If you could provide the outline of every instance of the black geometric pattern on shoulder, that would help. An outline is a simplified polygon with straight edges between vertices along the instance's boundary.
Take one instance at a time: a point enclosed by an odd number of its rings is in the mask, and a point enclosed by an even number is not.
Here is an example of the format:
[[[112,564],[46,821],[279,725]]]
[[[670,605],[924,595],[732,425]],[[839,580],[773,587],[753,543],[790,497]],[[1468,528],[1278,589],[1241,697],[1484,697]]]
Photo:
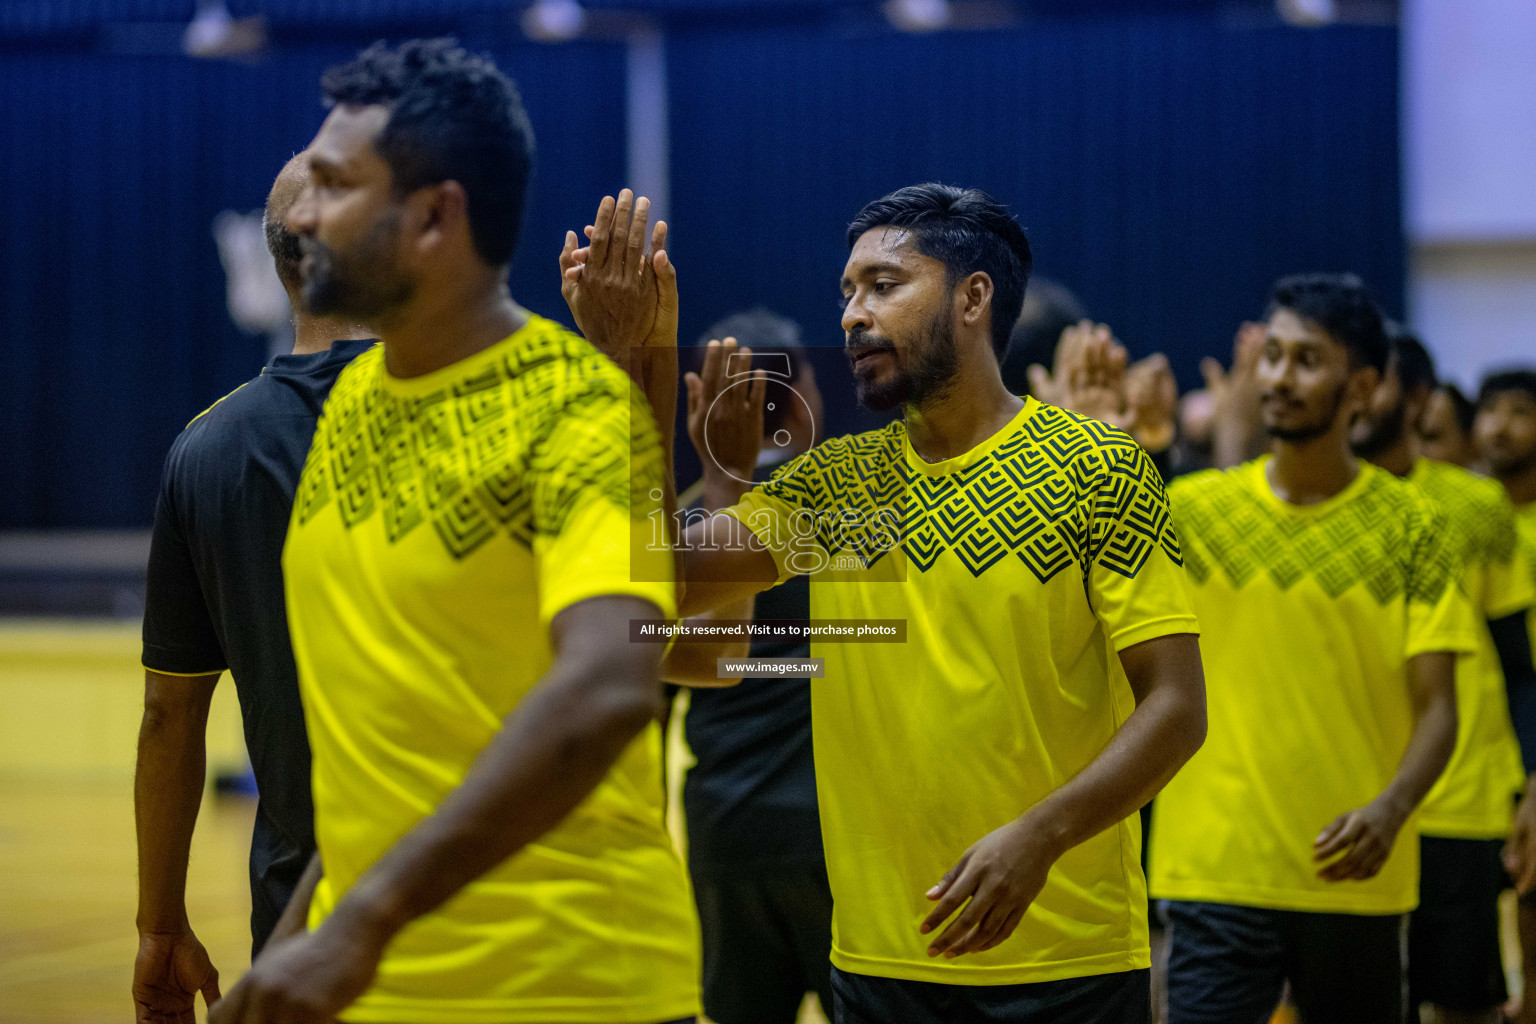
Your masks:
[[[535,322],[496,360],[429,393],[402,396],[381,385],[382,346],[360,355],[340,376],[324,408],[294,501],[300,525],[334,501],[348,530],[378,515],[391,545],[428,522],[452,558],[463,559],[500,533],[530,548],[536,535],[558,536],[573,513],[593,500],[605,500],[636,515],[646,504],[642,495],[662,483],[660,441],[649,413],[639,414],[627,376],[584,340],[550,322]]]
[[[850,551],[869,567],[898,545],[912,566],[925,573],[943,557],[954,557],[976,578],[1011,555],[1043,584],[1072,566],[1085,578],[1094,564],[1133,578],[1156,549],[1180,565],[1182,556],[1162,481],[1150,459],[1128,435],[1104,424],[1043,404],[1018,430],[976,463],[959,472],[935,477],[910,469],[904,454],[905,423],[898,421],[879,431],[832,439],[783,466],[762,488],[762,492],[814,516],[816,542],[831,557]]]
[[[1516,520],[1518,540],[1527,554],[1527,560],[1533,571],[1533,577],[1536,577],[1536,503],[1518,507],[1516,511]]]
[[[1433,604],[1458,580],[1458,559],[1441,511],[1388,473],[1376,472],[1355,498],[1321,515],[1285,515],[1263,500],[1246,481],[1247,466],[1236,470],[1208,470],[1175,480],[1170,488],[1174,510],[1185,544],[1186,566],[1193,581],[1202,585],[1218,570],[1235,589],[1241,589],[1263,574],[1284,592],[1305,579],[1313,580],[1333,599],[1361,585],[1381,606],[1403,598]]]
[[[1424,460],[1411,480],[1442,508],[1450,525],[1463,543],[1458,553],[1467,564],[1507,565],[1514,559],[1519,540],[1514,510],[1501,485],[1497,482],[1451,464]]]

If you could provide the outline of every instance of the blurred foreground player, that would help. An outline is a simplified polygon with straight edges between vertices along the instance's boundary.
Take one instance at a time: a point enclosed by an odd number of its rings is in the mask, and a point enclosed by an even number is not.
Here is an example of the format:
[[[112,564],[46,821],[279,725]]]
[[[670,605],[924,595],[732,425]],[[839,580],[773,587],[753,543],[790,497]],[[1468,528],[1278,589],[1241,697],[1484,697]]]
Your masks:
[[[1456,660],[1457,747],[1443,774],[1425,798],[1418,817],[1421,854],[1420,900],[1409,922],[1409,1014],[1416,1017],[1421,1003],[1435,1006],[1441,1024],[1478,1024],[1496,1020],[1507,995],[1502,962],[1498,901],[1508,882],[1500,854],[1511,829],[1516,797],[1526,786],[1520,748],[1527,750],[1526,762],[1536,764],[1536,730],[1529,721],[1536,693],[1525,617],[1536,601],[1536,579],[1518,540],[1514,508],[1498,483],[1453,465],[1424,458],[1412,424],[1419,422],[1435,389],[1435,365],[1420,342],[1402,333],[1393,339],[1387,370],[1352,433],[1355,452],[1420,489],[1441,507],[1459,550],[1463,588],[1476,612],[1477,651]],[[1512,711],[1526,713],[1512,723]]]
[[[688,527],[682,543],[688,613],[810,573],[813,618],[906,620],[906,643],[813,643],[826,675],[812,684],[812,722],[822,830],[833,894],[833,1016],[839,1024],[968,1021],[1131,1024],[1149,1019],[1147,918],[1136,812],[1199,746],[1205,729],[1199,646],[1162,484],[1145,453],[1125,433],[1006,391],[997,366],[1022,298],[1031,255],[1022,230],[1002,206],[983,192],[929,184],[900,190],[862,209],[847,234],[851,252],[843,276],[845,347],[863,405],[906,413],[886,429],[829,440],[787,463],[730,509]]]
[[[246,740],[259,792],[250,859],[253,956],[261,951],[314,852],[309,752],[283,600],[281,554],[298,480],[323,402],[341,369],[372,344],[366,330],[344,319],[310,315],[301,306],[298,241],[281,221],[308,181],[308,156],[301,153],[284,166],[269,195],[264,217],[268,246],[294,311],[295,343],[292,353],[275,357],[261,373],[196,418],[176,440],[168,455],[155,517],[144,624],[145,710],[140,736],[135,792],[139,865],[139,949],[133,985],[139,1021],[156,1021],[190,1013],[198,990],[210,1001],[218,998],[217,975],[187,918],[184,899],[189,847],[205,784],[205,724],[220,673],[230,671],[239,695]]]
[[[1286,984],[1305,1024],[1399,1024],[1403,1019],[1403,917],[1418,901],[1418,842],[1411,815],[1442,772],[1456,739],[1455,654],[1475,649],[1470,610],[1458,587],[1456,553],[1442,515],[1420,492],[1351,454],[1350,423],[1372,395],[1388,354],[1381,313],[1356,279],[1312,274],[1277,283],[1256,374],[1274,453],[1225,471],[1209,470],[1178,479],[1169,487],[1202,625],[1209,680],[1210,740],[1157,799],[1151,843],[1151,885],[1170,929],[1169,1024],[1231,1024],[1268,1019]]]
[[[322,79],[332,109],[311,148],[312,184],[288,215],[303,244],[304,301],[313,312],[344,311],[375,324],[383,341],[344,372],[328,401],[302,478],[284,558],[290,619],[313,755],[317,842],[323,873],[311,896],[308,934],[274,943],[210,1016],[215,1023],[295,1021],[651,1023],[693,1018],[698,1006],[698,936],[684,871],[663,826],[657,721],[659,645],[630,642],[631,621],[654,627],[675,613],[670,550],[643,530],[663,480],[657,428],[625,375],[586,341],[514,304],[506,284],[532,158],[532,133],[513,84],[490,63],[441,40],[372,48]],[[621,234],[612,241],[627,282],[650,296],[632,340],[643,338],[656,320],[656,282],[641,269],[643,237],[630,247]]]

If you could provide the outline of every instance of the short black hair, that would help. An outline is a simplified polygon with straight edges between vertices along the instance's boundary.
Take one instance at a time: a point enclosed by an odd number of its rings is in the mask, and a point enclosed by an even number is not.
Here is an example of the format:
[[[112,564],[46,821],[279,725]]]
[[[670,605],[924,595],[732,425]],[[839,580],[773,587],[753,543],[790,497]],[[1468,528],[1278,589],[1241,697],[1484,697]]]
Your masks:
[[[755,364],[764,365],[754,357],[766,354],[782,355],[790,373],[787,382],[775,374],[768,374],[764,415],[765,435],[770,436],[782,427],[793,399],[790,385],[800,380],[807,360],[800,325],[790,319],[760,306],[730,315],[713,324],[698,343],[701,347],[710,340],[722,340],[728,337],[734,338],[743,346],[752,349]]]
[[[533,168],[534,136],[516,85],[487,58],[470,55],[451,38],[409,40],[393,50],[380,41],[362,52],[353,60],[325,71],[320,84],[327,105],[386,105],[391,113],[374,146],[389,165],[397,195],[447,180],[455,180],[466,190],[468,219],[476,252],[492,267],[509,264],[519,235],[525,196]]]
[[[1499,393],[1511,391],[1523,391],[1536,402],[1536,368],[1516,367],[1493,372],[1484,379],[1479,390],[1478,406],[1482,407]]]
[[[1287,276],[1277,281],[1270,295],[1269,314],[1281,307],[1323,328],[1333,340],[1347,349],[1356,368],[1371,367],[1380,372],[1385,371],[1390,349],[1382,312],[1360,279],[1355,274],[1310,273]]]
[[[1388,334],[1391,348],[1390,353],[1391,366],[1398,378],[1402,392],[1407,395],[1421,388],[1433,391],[1437,384],[1437,374],[1433,358],[1421,341],[1403,326],[1388,320]]]
[[[1453,413],[1455,419],[1463,433],[1470,433],[1473,428],[1476,412],[1476,406],[1455,383],[1443,383],[1436,389],[1446,394],[1452,405]]]
[[[965,276],[981,270],[992,279],[991,329],[993,350],[999,362],[1003,361],[1011,332],[1021,310],[1032,263],[1031,250],[1023,229],[1001,203],[984,191],[930,182],[899,189],[864,206],[847,229],[847,239],[850,249],[870,229],[889,226],[910,229],[917,252],[943,263],[951,287]]]

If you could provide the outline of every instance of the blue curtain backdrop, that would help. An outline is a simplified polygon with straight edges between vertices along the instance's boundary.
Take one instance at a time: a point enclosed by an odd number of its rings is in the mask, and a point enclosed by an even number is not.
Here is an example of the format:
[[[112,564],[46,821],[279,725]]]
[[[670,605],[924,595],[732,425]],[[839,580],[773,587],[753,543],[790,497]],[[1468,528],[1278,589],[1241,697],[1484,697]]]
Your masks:
[[[763,303],[801,320],[811,344],[841,345],[836,302],[845,224],[863,202],[901,185],[932,178],[988,188],[1009,203],[1030,231],[1039,271],[1076,289],[1094,315],[1112,322],[1135,351],[1167,350],[1187,387],[1200,354],[1226,351],[1238,320],[1258,314],[1270,280],[1293,269],[1355,269],[1400,313],[1404,270],[1397,146],[1396,30],[1384,28],[1289,29],[1204,14],[1033,20],[1016,29],[916,37],[826,22],[670,25],[673,250],[682,274],[685,342],[725,312]],[[0,528],[145,526],[165,449],[189,418],[258,370],[265,345],[230,324],[210,221],[219,210],[258,208],[277,169],[319,126],[318,73],[367,41],[359,23],[327,37],[323,21],[353,6],[293,4],[316,23],[274,21],[274,51],[257,65],[103,54],[88,19],[107,7],[167,20],[189,16],[190,2],[32,4],[84,18],[28,21],[21,3],[0,18],[0,215],[9,232],[0,256]],[[585,223],[598,196],[624,183],[623,50],[613,43],[519,44],[502,5],[481,23],[404,24],[412,4],[396,0],[379,8],[399,18],[375,32],[393,37],[456,30],[472,47],[491,50],[520,83],[540,142],[539,169],[513,277],[514,294],[538,312],[563,313],[553,261],[564,228]],[[830,349],[818,362],[833,430],[858,428],[845,367]],[[237,16],[261,5],[230,2]]]
[[[1227,356],[1239,321],[1258,317],[1273,279],[1295,270],[1356,270],[1392,312],[1401,313],[1405,268],[1400,212],[1395,28],[1342,27],[1313,31],[1203,17],[1162,16],[1035,21],[1011,30],[930,36],[813,34],[796,30],[677,32],[671,38],[674,248],[685,290],[683,337],[692,340],[724,313],[761,303],[801,321],[809,344],[841,346],[837,284],[847,255],[844,228],[864,202],[904,185],[932,179],[987,189],[1008,204],[1028,230],[1038,271],[1078,292],[1091,315],[1112,323],[1135,354],[1168,352],[1184,388],[1199,385],[1198,360],[1208,352]],[[840,358],[817,359],[833,432],[869,422],[851,408],[851,378]]]
[[[187,420],[260,369],[267,340],[241,333],[226,315],[224,275],[210,227],[217,211],[259,209],[280,165],[312,138],[323,117],[317,85],[321,70],[357,51],[349,44],[291,49],[253,66],[172,57],[128,57],[81,53],[7,53],[0,58],[0,220],[7,228],[0,266],[0,528],[145,526],[149,521],[164,452]],[[541,312],[562,314],[556,260],[565,228],[587,224],[598,197],[623,185],[624,149],[622,48],[612,44],[551,46],[488,47],[519,83],[538,135],[538,166],[512,282],[518,299]]]

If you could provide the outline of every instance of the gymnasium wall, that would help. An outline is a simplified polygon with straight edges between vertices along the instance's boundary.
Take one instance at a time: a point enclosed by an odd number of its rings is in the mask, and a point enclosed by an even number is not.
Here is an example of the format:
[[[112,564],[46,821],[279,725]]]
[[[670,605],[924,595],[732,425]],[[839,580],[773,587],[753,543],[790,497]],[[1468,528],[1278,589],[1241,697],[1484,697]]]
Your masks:
[[[838,346],[837,281],[846,253],[842,229],[861,203],[899,185],[932,178],[987,187],[1009,203],[1030,231],[1039,271],[1077,289],[1094,315],[1113,322],[1134,353],[1167,350],[1186,387],[1202,354],[1225,351],[1237,321],[1258,315],[1270,280],[1292,269],[1355,269],[1369,280],[1392,313],[1401,313],[1404,271],[1397,131],[1397,30],[1387,27],[1284,28],[1263,19],[1231,19],[1217,11],[1037,18],[1012,28],[911,37],[866,24],[786,17],[755,23],[678,18],[667,27],[673,250],[682,274],[685,343],[726,312],[762,302],[803,321],[809,343]],[[218,210],[256,208],[281,162],[310,138],[322,115],[315,85],[320,70],[369,40],[359,27],[273,29],[273,50],[255,65],[103,52],[98,36],[20,29],[0,18],[0,222],[8,228],[0,265],[0,528],[133,527],[148,524],[163,451],[186,420],[260,368],[264,343],[230,324],[210,224]],[[598,196],[624,184],[624,48],[612,42],[541,46],[442,15],[422,24],[399,18],[370,31],[392,37],[457,30],[472,47],[491,50],[520,83],[540,141],[539,171],[513,280],[514,294],[536,311],[562,315],[553,263],[563,228],[584,223]],[[833,431],[862,425],[845,392],[846,374],[832,357],[822,378]]]

